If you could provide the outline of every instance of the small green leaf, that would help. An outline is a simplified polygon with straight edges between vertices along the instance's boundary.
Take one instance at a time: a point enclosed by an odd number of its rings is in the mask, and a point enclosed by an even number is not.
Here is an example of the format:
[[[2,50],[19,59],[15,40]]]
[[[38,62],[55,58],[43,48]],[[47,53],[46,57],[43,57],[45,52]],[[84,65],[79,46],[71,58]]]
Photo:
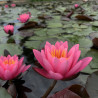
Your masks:
[[[12,44],[0,44],[0,55],[4,55],[4,50],[6,49],[11,53],[9,54],[13,55],[17,54],[18,55],[22,53],[23,51],[21,50],[23,49],[18,46],[20,45]]]
[[[6,89],[5,91],[5,88],[0,87],[0,98],[13,98],[11,96],[7,91]]]

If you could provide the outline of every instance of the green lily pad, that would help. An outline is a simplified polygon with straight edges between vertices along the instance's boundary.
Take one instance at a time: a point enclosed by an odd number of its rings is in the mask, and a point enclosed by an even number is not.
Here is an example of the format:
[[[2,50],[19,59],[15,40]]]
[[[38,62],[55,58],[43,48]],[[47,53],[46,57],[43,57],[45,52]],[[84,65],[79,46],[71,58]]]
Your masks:
[[[88,66],[81,71],[81,72],[89,74],[91,74],[96,71],[98,71],[98,69],[91,69],[91,68],[88,64]]]
[[[88,77],[86,84],[86,89],[90,97],[91,98],[98,98],[98,71],[97,71],[93,73]]]
[[[86,56],[89,56],[93,58],[90,64],[90,67],[93,69],[98,69],[98,51],[94,49],[91,49],[91,50],[87,52]]]
[[[35,34],[41,37],[44,36],[46,36],[47,32],[47,29],[38,29],[34,31],[34,35]]]
[[[23,49],[18,46],[20,45],[12,44],[0,44],[0,55],[4,55],[4,49],[7,49],[10,53],[12,55],[16,55],[14,54],[20,55],[23,51],[21,50]]]
[[[53,35],[60,34],[66,32],[62,29],[60,28],[56,28],[54,29],[48,29],[47,31],[47,35]]]
[[[32,49],[39,49],[39,47],[41,43],[41,41],[26,41],[24,45],[26,47]]]
[[[98,21],[96,21],[92,23],[93,26],[97,26],[98,28]]]
[[[56,8],[56,11],[63,13],[64,12],[66,8],[61,6],[60,6]]]
[[[82,36],[86,36],[93,32],[92,28],[90,27],[86,28],[88,29],[79,29],[75,30],[74,36],[75,35]]]
[[[44,36],[40,36],[42,37],[37,36],[33,36],[28,39],[29,40],[42,41],[44,40],[48,37]]]
[[[79,48],[81,51],[81,57],[84,57],[86,54],[90,49],[88,48]]]
[[[82,37],[84,38],[79,39],[79,44],[81,48],[89,48],[93,46],[92,40],[91,40],[87,38],[86,38]]]
[[[7,35],[3,29],[1,30],[0,31],[0,38],[7,36],[8,36],[8,33]]]
[[[48,23],[48,28],[57,28],[62,27],[62,24],[60,23]]]
[[[5,88],[0,87],[0,98],[12,98],[12,97],[7,91]]]
[[[74,31],[72,27],[69,27],[65,29],[65,32],[68,33],[74,33]]]
[[[85,29],[89,27],[85,25],[80,25],[80,28]]]

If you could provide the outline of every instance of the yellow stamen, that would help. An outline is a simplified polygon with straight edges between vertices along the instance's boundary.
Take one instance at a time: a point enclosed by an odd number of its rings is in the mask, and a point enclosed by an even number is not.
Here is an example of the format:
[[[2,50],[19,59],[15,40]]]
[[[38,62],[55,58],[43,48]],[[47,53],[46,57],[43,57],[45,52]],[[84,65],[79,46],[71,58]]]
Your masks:
[[[10,64],[15,64],[15,61],[12,59],[8,59],[10,60],[6,60],[3,62],[6,66],[6,64],[12,65]]]
[[[66,57],[66,51],[64,49],[61,53],[60,48],[59,50],[55,50],[55,49],[51,51],[52,58],[53,57],[58,57],[56,58]]]

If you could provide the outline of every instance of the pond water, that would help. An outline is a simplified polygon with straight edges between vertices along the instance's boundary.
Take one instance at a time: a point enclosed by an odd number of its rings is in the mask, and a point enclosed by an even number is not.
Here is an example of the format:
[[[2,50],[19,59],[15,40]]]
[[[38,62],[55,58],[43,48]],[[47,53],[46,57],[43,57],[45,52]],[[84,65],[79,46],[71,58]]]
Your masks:
[[[12,55],[16,54],[20,56],[21,57],[25,56],[25,61],[23,61],[27,64],[31,64],[32,66],[22,79],[24,84],[20,84],[16,83],[17,87],[18,94],[17,98],[40,98],[44,93],[48,87],[49,87],[53,80],[50,80],[45,78],[41,76],[33,70],[32,71],[32,67],[36,65],[35,63],[35,59],[33,54],[32,49],[36,49],[41,50],[44,46],[46,41],[48,41],[53,44],[57,41],[68,41],[69,49],[75,44],[80,44],[81,55],[80,59],[81,59],[88,56],[92,56],[93,58],[92,62],[84,69],[76,79],[69,81],[59,81],[51,93],[52,94],[69,86],[73,84],[80,84],[84,86],[87,80],[88,75],[98,70],[98,62],[97,58],[98,56],[98,52],[97,47],[95,48],[94,49],[92,40],[96,37],[98,37],[98,4],[96,1],[84,3],[82,2],[76,2],[80,4],[81,4],[82,10],[79,8],[75,10],[73,16],[72,14],[71,18],[65,16],[69,15],[74,7],[75,2],[65,2],[60,1],[56,2],[44,2],[19,5],[19,4],[14,8],[8,7],[10,8],[5,8],[1,6],[0,7],[0,55],[4,55],[4,49],[7,49],[10,53]],[[28,12],[32,13],[31,14],[31,18],[28,23],[27,25],[19,22],[17,19],[19,17],[18,15],[23,13],[27,13]],[[15,29],[14,28],[14,33],[12,36],[8,36],[3,30],[3,26],[9,24],[9,23],[14,25]],[[80,16],[80,13],[82,18],[81,20]],[[78,17],[80,18],[76,18],[76,16]],[[93,98],[95,97],[91,97],[89,98]]]

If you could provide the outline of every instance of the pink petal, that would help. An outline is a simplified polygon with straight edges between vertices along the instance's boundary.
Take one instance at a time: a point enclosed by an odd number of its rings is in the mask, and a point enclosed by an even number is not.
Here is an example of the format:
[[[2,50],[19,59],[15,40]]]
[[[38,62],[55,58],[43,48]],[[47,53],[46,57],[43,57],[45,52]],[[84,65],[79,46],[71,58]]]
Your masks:
[[[43,61],[43,57],[42,57],[40,52],[37,50],[33,49],[34,54],[39,63],[44,67]]]
[[[68,49],[68,42],[66,40],[62,45],[66,48]]]
[[[69,56],[67,60],[68,60],[68,66],[69,68],[68,69],[72,68],[72,65],[75,53],[75,48],[73,48],[71,52],[70,58]]]
[[[17,65],[13,65],[12,71],[12,75],[16,74],[19,69],[18,70],[18,65],[16,64]],[[10,70],[11,70],[11,69],[10,68]]]
[[[80,50],[75,53],[73,62],[72,67],[76,64],[80,56],[81,52]]]
[[[45,50],[41,50],[41,56],[44,58],[46,58],[44,51]]]
[[[18,64],[18,68],[20,68],[23,63],[24,57],[23,57],[19,60]]]
[[[0,66],[0,74],[3,74],[4,73],[4,69]]]
[[[53,51],[57,49],[54,45],[51,45],[51,51]]]
[[[69,56],[71,55],[74,48],[75,48],[76,51],[79,50],[79,44],[77,44],[73,46],[68,53],[68,57]]]
[[[12,77],[15,75],[12,76],[12,73],[8,70],[5,70],[4,74],[4,78],[5,80],[9,80],[13,78]]]
[[[60,60],[59,59],[55,57],[54,59],[53,66],[54,72],[57,72],[57,70],[60,65]]]
[[[91,62],[92,58],[93,57],[87,57],[81,60],[82,61],[82,65],[80,69],[78,70],[81,71],[82,70]]]
[[[21,73],[22,73],[23,70],[25,66],[23,65],[22,65],[15,75],[15,77],[19,75]]]
[[[47,60],[51,63],[49,64],[53,64],[53,59],[54,59],[50,53],[51,52],[47,52]]]
[[[51,44],[47,41],[46,40],[46,45],[50,47],[51,47]]]
[[[57,41],[55,44],[55,46],[58,50],[60,46],[60,42]]]
[[[60,41],[60,45],[64,44],[63,43],[63,41]]]
[[[77,71],[79,71],[79,69],[82,65],[81,66],[82,62],[83,61],[80,61],[71,69],[70,70],[65,76],[67,78],[71,77],[72,75],[76,74]]]
[[[26,65],[22,71],[23,72],[24,72],[30,68],[31,66],[32,65],[27,65],[27,67]]]
[[[51,76],[50,75],[46,70],[38,68],[32,68],[41,75],[47,78],[51,79]]]
[[[67,72],[69,67],[68,66],[68,61],[66,60],[60,64],[57,70],[57,73],[59,73],[63,75],[67,73],[65,72]]]
[[[49,73],[52,79],[59,80],[63,79],[63,76],[62,75],[58,73],[54,73],[53,71],[49,71]]]
[[[44,57],[43,60],[45,70],[49,71],[52,70],[53,70],[52,66]]]

